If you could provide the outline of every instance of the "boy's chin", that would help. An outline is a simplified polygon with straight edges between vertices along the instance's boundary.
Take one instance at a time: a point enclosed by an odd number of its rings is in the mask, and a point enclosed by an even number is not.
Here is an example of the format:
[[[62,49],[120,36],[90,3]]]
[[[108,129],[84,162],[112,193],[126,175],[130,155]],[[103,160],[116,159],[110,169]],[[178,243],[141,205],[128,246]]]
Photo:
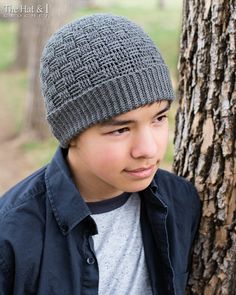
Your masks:
[[[144,183],[144,181],[139,183],[136,183],[136,184],[129,187],[125,190],[124,191],[132,193],[139,192],[144,190],[149,186],[153,179],[153,178],[151,179],[147,181],[147,179]]]

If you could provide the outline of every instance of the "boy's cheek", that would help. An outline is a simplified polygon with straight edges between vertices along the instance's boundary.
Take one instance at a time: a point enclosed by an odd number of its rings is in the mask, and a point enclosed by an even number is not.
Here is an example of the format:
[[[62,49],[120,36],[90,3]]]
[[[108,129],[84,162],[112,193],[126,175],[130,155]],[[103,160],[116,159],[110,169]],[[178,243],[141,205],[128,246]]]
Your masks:
[[[117,150],[111,149],[105,149],[100,153],[99,158],[96,158],[97,162],[100,162],[102,165],[111,166],[118,162],[121,162],[124,157],[124,155],[122,155],[122,152]]]

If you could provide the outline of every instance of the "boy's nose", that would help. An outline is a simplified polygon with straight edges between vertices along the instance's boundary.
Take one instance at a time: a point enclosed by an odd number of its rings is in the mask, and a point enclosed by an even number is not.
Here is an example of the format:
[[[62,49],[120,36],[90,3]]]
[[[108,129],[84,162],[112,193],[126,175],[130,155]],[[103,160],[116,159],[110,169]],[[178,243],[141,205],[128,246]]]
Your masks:
[[[144,131],[138,134],[132,142],[131,155],[134,158],[155,158],[158,150],[156,137],[154,133],[151,131],[144,130]]]

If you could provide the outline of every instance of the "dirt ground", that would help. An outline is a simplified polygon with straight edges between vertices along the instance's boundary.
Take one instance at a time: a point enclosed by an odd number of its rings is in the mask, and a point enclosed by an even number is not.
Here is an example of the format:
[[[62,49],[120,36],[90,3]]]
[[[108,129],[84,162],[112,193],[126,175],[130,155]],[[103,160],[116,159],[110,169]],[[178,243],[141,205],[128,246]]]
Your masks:
[[[35,169],[35,165],[26,153],[22,149],[22,144],[27,140],[25,136],[15,138],[12,124],[11,115],[6,109],[0,107],[0,168],[0,196],[7,190],[23,178],[31,173]]]

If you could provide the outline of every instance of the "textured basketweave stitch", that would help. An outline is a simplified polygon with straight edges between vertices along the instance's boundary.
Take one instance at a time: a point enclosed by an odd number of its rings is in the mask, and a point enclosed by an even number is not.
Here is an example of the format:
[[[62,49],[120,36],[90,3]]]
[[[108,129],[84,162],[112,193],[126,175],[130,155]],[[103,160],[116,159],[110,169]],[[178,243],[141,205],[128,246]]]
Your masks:
[[[77,20],[64,26],[50,38],[43,51],[41,61],[40,72],[42,93],[45,99],[46,114],[53,133],[59,141],[62,147],[67,147],[70,140],[87,128],[112,117],[153,102],[164,99],[172,100],[174,96],[168,70],[160,53],[148,35],[138,26],[126,18],[109,14],[95,14]]]

